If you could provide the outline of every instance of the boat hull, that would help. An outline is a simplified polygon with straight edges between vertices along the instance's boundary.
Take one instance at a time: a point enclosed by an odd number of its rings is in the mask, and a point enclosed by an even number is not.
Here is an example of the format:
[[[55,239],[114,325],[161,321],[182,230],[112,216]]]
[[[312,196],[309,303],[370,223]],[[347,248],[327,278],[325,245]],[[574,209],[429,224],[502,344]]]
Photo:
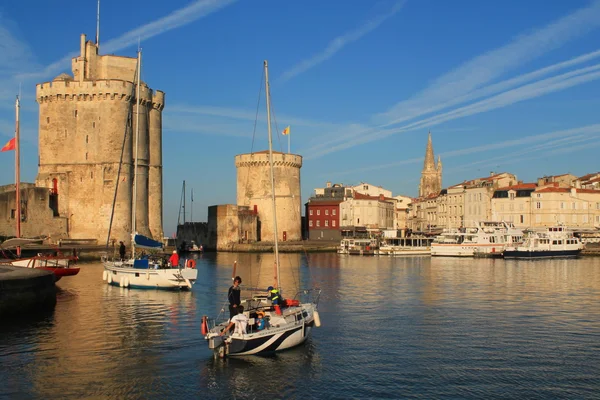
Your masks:
[[[71,257],[41,256],[34,256],[36,257],[11,260],[9,263],[14,266],[19,267],[41,269],[54,273],[55,281],[59,281],[63,277],[76,275],[80,272],[80,268],[70,266],[70,263],[75,260]]]
[[[523,250],[505,250],[503,254],[505,259],[528,259],[551,258],[574,258],[578,257],[581,251],[579,248],[575,250],[533,250],[529,251]]]
[[[442,256],[465,257],[473,257],[475,253],[488,253],[492,254],[496,253],[501,254],[504,248],[503,244],[470,244],[466,245],[456,244],[432,244],[431,249],[431,256]]]
[[[104,267],[103,280],[111,285],[131,288],[144,289],[186,290],[191,289],[197,278],[197,270],[191,268],[143,269],[124,266],[108,262]]]

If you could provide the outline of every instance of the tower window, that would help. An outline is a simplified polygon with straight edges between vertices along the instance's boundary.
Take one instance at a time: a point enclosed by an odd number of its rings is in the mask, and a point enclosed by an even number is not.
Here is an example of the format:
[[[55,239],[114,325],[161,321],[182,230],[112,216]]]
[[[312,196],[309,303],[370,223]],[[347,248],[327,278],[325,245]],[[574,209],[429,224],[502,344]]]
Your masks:
[[[93,128],[95,128],[95,122],[93,122],[92,125]]]
[[[78,110],[74,110],[74,117],[77,118],[78,114]]]
[[[50,122],[50,118],[48,117],[46,119],[48,124]]]
[[[88,154],[86,151],[85,156],[86,161],[88,158]]]
[[[88,143],[89,142],[88,137],[89,139],[89,135],[86,135],[86,143]]]

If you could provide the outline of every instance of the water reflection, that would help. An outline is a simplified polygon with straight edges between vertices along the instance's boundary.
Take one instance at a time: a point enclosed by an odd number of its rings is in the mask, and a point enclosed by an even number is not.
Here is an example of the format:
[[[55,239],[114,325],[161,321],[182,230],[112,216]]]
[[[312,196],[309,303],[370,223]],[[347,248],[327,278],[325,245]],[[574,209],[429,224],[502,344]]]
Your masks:
[[[129,290],[106,285],[101,281],[102,264],[86,264],[73,279],[62,279],[55,312],[0,327],[0,397],[19,398],[256,398],[407,398],[487,398],[497,396],[508,398],[593,398],[600,388],[600,259],[552,260],[540,262],[417,257],[379,258],[344,256],[329,253],[281,255],[283,289],[317,285],[323,289],[320,306],[322,328],[315,329],[307,344],[274,357],[215,360],[199,332],[200,316],[214,314],[226,300],[234,260],[238,262],[237,274],[244,278],[244,286],[267,286],[273,282],[273,254],[206,253],[197,260],[199,279],[191,292]]]

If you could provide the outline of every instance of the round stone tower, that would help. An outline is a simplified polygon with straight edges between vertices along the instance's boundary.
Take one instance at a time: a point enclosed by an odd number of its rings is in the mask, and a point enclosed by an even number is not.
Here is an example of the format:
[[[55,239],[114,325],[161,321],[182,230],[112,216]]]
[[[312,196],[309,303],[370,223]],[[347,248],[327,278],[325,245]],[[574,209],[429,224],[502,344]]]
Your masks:
[[[39,104],[39,166],[36,185],[57,189],[59,215],[68,218],[68,234],[70,238],[97,238],[101,244],[106,241],[114,203],[111,239],[130,242],[133,197],[134,169],[136,150],[138,159],[136,213],[136,231],[147,236],[160,235],[157,239],[162,238],[162,110],[164,106],[164,92],[154,92],[144,83],[140,84],[139,111],[137,105],[136,74],[137,58],[98,55],[98,46],[81,36],[81,55],[72,60],[73,77],[63,73],[52,81],[36,85],[36,98]],[[137,121],[139,121],[139,144],[136,140]],[[160,209],[159,217],[149,215]]]
[[[256,153],[236,155],[235,160],[237,171],[237,206],[248,206],[252,209],[256,209],[260,222],[260,241],[274,242],[274,231],[271,192],[271,182],[268,150]],[[273,159],[278,232],[279,241],[301,240],[301,203],[300,170],[302,163],[302,156],[277,152],[273,152]]]

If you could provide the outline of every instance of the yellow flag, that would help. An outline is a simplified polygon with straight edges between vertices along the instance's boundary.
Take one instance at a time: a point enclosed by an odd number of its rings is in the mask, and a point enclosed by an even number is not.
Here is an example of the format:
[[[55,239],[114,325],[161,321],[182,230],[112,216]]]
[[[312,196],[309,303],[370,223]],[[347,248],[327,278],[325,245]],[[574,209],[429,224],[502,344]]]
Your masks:
[[[290,133],[290,126],[286,127],[282,132],[282,135],[289,135]]]

